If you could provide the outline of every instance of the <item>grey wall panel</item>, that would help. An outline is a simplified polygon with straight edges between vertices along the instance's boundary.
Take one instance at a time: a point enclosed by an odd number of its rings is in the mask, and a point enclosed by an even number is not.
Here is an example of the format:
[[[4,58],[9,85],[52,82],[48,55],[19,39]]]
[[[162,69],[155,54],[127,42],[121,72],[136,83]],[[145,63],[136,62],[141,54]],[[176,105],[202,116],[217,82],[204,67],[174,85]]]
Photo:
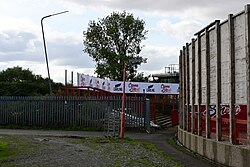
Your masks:
[[[217,42],[216,43],[217,38],[216,37],[216,32],[214,28],[213,30],[209,32],[209,39],[210,55],[210,104],[216,104],[216,94],[217,96],[216,91],[216,56],[217,52],[216,48]]]
[[[234,18],[234,26],[235,24],[234,30],[235,38],[234,36],[235,48],[235,96],[236,104],[245,104],[247,103],[246,86],[246,62],[245,43],[245,13]]]
[[[197,106],[198,102],[198,82],[199,84],[198,75],[198,40],[196,40],[195,43],[195,103]]]
[[[190,104],[192,104],[192,86],[194,79],[192,75],[192,47],[191,43],[188,47],[189,51],[189,77],[190,75],[189,80],[189,92],[190,92],[189,96],[190,100]]]
[[[206,45],[205,41],[206,43],[206,39],[205,35],[202,35],[201,38],[201,103],[204,104],[206,103]]]
[[[222,104],[229,104],[229,100],[230,84],[229,78],[230,76],[230,72],[229,68],[230,64],[229,47],[229,41],[230,43],[229,37],[228,22],[225,22],[225,23],[221,25],[221,97],[222,95],[221,100]]]

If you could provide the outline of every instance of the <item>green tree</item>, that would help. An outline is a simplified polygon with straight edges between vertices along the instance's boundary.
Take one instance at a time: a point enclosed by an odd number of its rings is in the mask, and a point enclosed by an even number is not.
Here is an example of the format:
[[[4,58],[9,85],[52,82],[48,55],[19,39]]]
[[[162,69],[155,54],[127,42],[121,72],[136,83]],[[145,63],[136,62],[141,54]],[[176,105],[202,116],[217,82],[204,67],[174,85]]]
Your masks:
[[[30,82],[35,81],[35,75],[33,75],[31,71],[28,69],[22,69],[22,67],[16,66],[18,67],[9,68],[0,72],[0,82],[7,82],[11,83],[16,82],[28,82],[26,81]]]
[[[150,75],[148,76],[144,76],[144,75],[143,71],[142,73],[137,73],[137,75],[132,79],[131,80],[131,81],[138,82],[149,82],[149,79]]]
[[[126,68],[129,73],[127,79],[133,79],[136,74],[138,66],[142,63],[146,63],[146,58],[139,56],[142,48],[141,41],[146,39],[147,30],[145,30],[145,22],[138,18],[134,18],[133,14],[129,14],[124,11],[123,13],[114,12],[110,15],[102,19],[98,19],[98,21],[90,21],[87,30],[83,32],[84,38],[83,43],[85,47],[84,52],[88,54],[96,63],[96,68],[95,73],[101,78],[109,78],[115,80],[122,80],[123,68],[125,62],[126,64]],[[128,63],[132,61],[136,63]]]
[[[48,78],[42,78],[42,76],[33,74],[29,69],[22,69],[22,67],[18,67],[9,68],[0,72],[0,95],[5,96],[28,96],[45,95],[49,94]],[[52,86],[53,90],[58,90],[59,86],[63,85],[59,83],[54,83],[52,80]]]

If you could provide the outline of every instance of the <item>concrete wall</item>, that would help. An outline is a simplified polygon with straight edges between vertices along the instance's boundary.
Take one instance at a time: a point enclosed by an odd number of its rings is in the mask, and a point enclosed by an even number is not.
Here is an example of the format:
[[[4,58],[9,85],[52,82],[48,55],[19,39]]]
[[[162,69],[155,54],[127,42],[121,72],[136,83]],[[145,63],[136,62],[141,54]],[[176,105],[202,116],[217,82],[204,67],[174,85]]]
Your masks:
[[[198,78],[198,71],[199,73],[198,64],[198,42],[196,39],[195,44],[195,61],[194,59],[195,63],[195,75],[194,79],[195,77],[194,83],[195,81],[195,97],[198,97],[198,88],[197,90],[199,81]],[[195,103],[197,106],[198,102],[198,98],[195,98]]]
[[[204,104],[206,103],[206,42],[205,35],[202,35],[201,38],[201,103]]]
[[[247,103],[246,88],[246,54],[245,45],[246,47],[245,40],[245,15],[241,14],[243,15],[236,16],[234,19],[234,24],[235,24],[234,28],[234,32],[235,38],[234,36],[235,50],[235,88],[236,104],[245,104]]]
[[[217,141],[210,139],[206,139],[200,136],[195,135],[191,133],[185,131],[179,128],[178,131],[178,138],[179,142],[192,151],[197,153],[209,159],[214,161],[228,166],[237,167],[250,167],[250,151],[248,147],[249,146],[237,146],[229,144],[229,143]]]
[[[180,115],[179,140],[182,144],[193,151],[198,153],[211,159],[229,166],[250,166],[250,86],[250,5],[246,5],[244,11],[234,15],[228,15],[228,20],[221,22],[217,20],[213,22],[203,29],[195,34],[196,39],[192,39],[192,42],[185,45],[181,51],[180,57],[181,61],[180,66],[183,70],[181,70],[180,75],[181,79],[180,88],[181,105]],[[189,111],[195,112],[195,114],[188,114]],[[228,142],[222,142],[224,138]],[[235,145],[237,144],[244,144],[243,146]]]
[[[228,21],[226,21],[226,22],[222,24],[220,28],[221,28],[221,96],[222,94],[221,98],[222,104],[229,104],[230,98],[229,100],[230,79],[229,81],[230,73],[230,69],[229,71],[230,63],[229,49],[229,45],[230,39],[229,41]]]
[[[209,39],[210,55],[210,83],[211,81],[210,88],[210,103],[211,105],[215,105],[216,103],[216,83],[215,85],[216,81],[216,58],[217,52],[216,47],[217,43],[216,38],[216,33],[215,29],[212,29],[209,33]]]
[[[196,76],[192,76],[192,45],[191,44],[188,46],[189,50],[188,48],[189,52],[189,74],[190,78],[189,83],[189,93],[190,91],[189,96],[190,100],[190,104],[192,104],[193,101],[192,96],[192,86],[193,82],[191,82],[195,79],[194,78],[192,78]]]

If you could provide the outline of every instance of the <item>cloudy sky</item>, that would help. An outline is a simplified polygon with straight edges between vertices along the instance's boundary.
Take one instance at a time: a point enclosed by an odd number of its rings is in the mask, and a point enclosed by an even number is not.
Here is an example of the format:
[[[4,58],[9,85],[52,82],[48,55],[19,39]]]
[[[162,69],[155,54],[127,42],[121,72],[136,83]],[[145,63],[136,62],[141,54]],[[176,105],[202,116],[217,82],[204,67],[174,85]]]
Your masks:
[[[94,70],[95,64],[90,57],[83,52],[83,37],[82,32],[86,30],[90,20],[98,20],[98,18],[103,18],[114,11],[126,11],[133,14],[146,22],[146,29],[149,30],[146,40],[141,44],[145,45],[140,55],[149,59],[147,64],[142,64],[139,70],[147,75],[155,73],[163,73],[165,67],[169,64],[178,64],[179,51],[186,42],[190,42],[193,34],[212,22],[216,19],[225,20],[230,13],[235,14],[243,10],[249,0],[151,0],[0,0],[0,71],[10,67],[20,66],[26,69],[28,68],[36,74],[47,77],[47,71],[45,61],[40,19],[47,15],[68,10],[68,13],[47,18],[43,21],[47,47],[51,78],[57,82],[64,82],[64,72],[66,68],[69,72],[89,74],[94,76]],[[76,76],[73,81],[76,83]]]

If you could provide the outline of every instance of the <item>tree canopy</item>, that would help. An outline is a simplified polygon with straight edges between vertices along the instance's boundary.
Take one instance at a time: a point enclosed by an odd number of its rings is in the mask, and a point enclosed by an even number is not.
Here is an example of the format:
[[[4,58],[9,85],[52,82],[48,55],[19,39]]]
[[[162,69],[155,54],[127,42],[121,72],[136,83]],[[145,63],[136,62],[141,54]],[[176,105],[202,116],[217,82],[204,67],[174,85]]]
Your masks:
[[[42,76],[33,74],[29,69],[22,69],[22,67],[18,67],[9,68],[0,72],[0,95],[5,96],[28,96],[41,95],[45,95],[49,94],[48,78],[42,78]],[[54,83],[52,80],[52,86],[53,90],[58,90],[58,87],[62,85],[63,84],[58,83]]]
[[[138,66],[142,63],[146,63],[146,58],[139,56],[142,48],[141,41],[146,39],[147,30],[145,30],[145,22],[138,18],[134,18],[133,14],[130,14],[125,11],[121,13],[119,12],[114,12],[110,15],[102,19],[98,19],[98,21],[90,21],[87,30],[83,32],[84,38],[83,43],[85,47],[84,52],[88,54],[96,63],[96,68],[95,73],[101,78],[107,78],[115,80],[122,80],[123,68],[125,62],[126,64],[126,68],[129,73],[128,79],[133,79],[136,75]],[[132,61],[135,63],[128,63]]]

